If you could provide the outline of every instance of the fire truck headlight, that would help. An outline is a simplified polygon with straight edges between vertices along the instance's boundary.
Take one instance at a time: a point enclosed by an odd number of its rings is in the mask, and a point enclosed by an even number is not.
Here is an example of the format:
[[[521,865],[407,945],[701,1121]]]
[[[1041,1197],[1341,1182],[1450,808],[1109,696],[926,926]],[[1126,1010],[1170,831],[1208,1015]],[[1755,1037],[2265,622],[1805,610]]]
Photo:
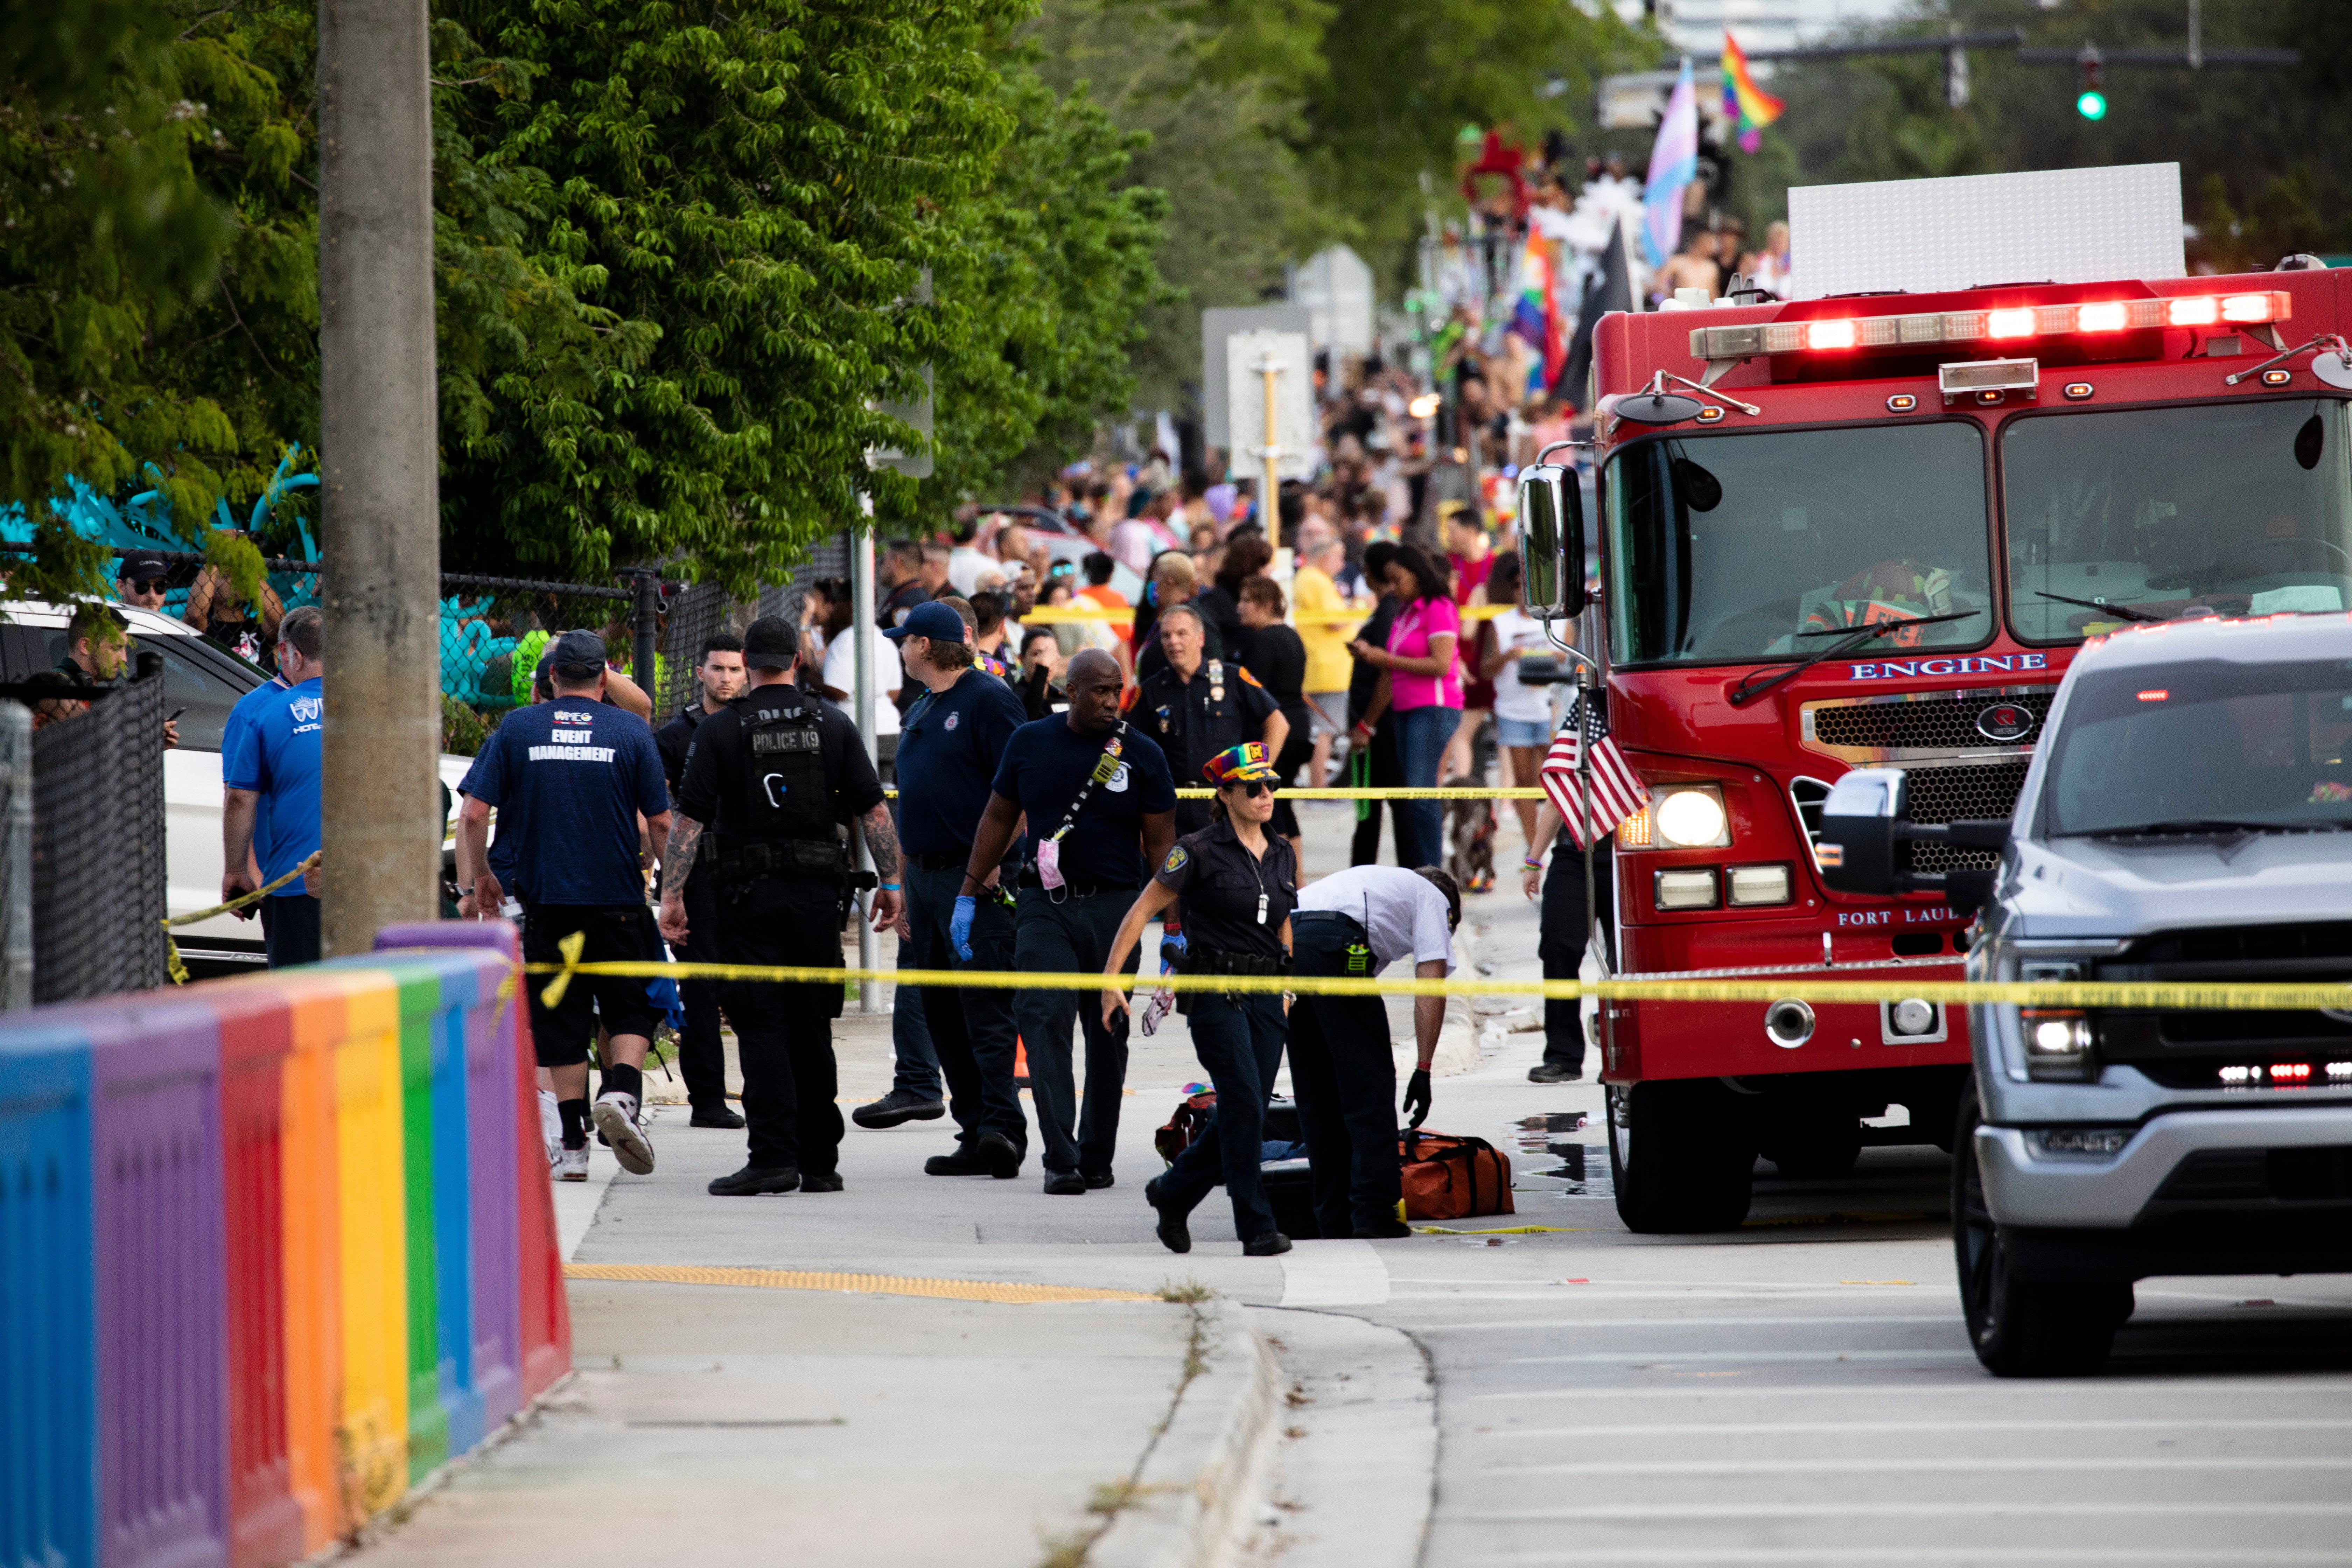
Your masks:
[[[1654,810],[1657,836],[1665,845],[1684,848],[1727,846],[1731,842],[1726,811],[1718,786],[1678,786],[1664,791]]]

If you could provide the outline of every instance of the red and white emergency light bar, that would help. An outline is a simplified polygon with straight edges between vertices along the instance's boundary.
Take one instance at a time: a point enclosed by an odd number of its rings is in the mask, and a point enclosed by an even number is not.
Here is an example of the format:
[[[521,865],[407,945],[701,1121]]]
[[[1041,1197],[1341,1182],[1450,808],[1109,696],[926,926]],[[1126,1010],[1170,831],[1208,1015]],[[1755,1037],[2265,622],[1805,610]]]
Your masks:
[[[1867,317],[1843,317],[1694,329],[1690,342],[1693,357],[1713,361],[1775,354],[2109,333],[2142,330],[2267,324],[2289,319],[2292,297],[2284,290],[2257,291]]]

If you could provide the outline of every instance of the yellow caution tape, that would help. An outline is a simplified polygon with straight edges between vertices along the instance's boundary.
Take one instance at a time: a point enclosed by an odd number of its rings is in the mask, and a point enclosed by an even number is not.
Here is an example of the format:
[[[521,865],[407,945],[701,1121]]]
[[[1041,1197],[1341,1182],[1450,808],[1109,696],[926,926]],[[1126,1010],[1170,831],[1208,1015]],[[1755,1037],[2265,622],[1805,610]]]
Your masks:
[[[558,976],[541,993],[546,1005],[558,1005],[573,974],[795,984],[893,983],[904,986],[1098,991],[1109,986],[1219,994],[1288,994],[1301,995],[1528,996],[1672,1002],[1769,1002],[1790,998],[1817,1003],[1873,1003],[1912,998],[1946,1005],[1992,1004],[2049,1007],[2189,1010],[2352,1010],[2352,984],[2168,982],[2158,983],[1871,981],[1799,977],[1704,980],[1515,980],[1478,977],[1441,979],[1278,975],[1232,975],[1056,973],[970,969],[951,971],[648,962],[576,962],[585,933],[575,932],[560,944],[565,963],[527,964],[527,972]]]
[[[161,923],[166,928],[167,973],[174,984],[186,984],[192,979],[175,944],[167,933],[173,928],[191,924],[245,908],[308,873],[320,863],[320,854],[315,852],[294,869],[261,888],[207,909],[162,919]]]
[[[315,853],[292,870],[263,887],[207,909],[163,919],[162,922],[167,929],[187,925],[240,910],[257,901],[317,868],[320,862],[320,853]]]
[[[1279,790],[1280,797],[1291,800],[1542,800],[1545,792],[1538,786],[1378,786],[1313,788],[1293,788],[1286,786]],[[1180,787],[1175,792],[1181,799],[1208,799],[1217,793],[1209,787]],[[886,786],[885,795],[895,797],[900,793],[895,786]]]

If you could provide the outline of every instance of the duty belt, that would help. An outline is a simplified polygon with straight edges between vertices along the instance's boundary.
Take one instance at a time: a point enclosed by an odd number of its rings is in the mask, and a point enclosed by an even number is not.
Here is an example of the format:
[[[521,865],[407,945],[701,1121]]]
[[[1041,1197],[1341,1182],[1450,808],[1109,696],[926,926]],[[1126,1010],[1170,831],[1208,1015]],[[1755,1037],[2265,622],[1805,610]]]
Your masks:
[[[1192,946],[1186,950],[1181,973],[1205,975],[1275,975],[1291,973],[1292,963],[1287,955],[1276,957]]]
[[[755,841],[719,848],[713,857],[712,868],[719,882],[734,883],[769,876],[795,877],[844,882],[856,889],[876,888],[878,880],[873,872],[852,871],[840,844],[812,841]]]

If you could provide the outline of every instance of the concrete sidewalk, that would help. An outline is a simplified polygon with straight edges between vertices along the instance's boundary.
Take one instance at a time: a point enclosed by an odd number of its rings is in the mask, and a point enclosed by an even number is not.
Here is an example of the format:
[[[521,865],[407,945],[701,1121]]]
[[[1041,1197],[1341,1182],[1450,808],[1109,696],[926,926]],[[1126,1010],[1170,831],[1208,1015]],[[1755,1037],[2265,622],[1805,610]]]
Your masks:
[[[733,1564],[782,1558],[829,1565],[952,1563],[962,1568],[1117,1568],[1280,1559],[1286,1568],[1400,1568],[1414,1557],[1427,1516],[1434,1435],[1423,1356],[1393,1330],[1365,1338],[1315,1310],[1387,1298],[1386,1243],[1304,1241],[1282,1258],[1244,1258],[1222,1192],[1194,1212],[1190,1255],[1164,1251],[1140,1188],[1164,1168],[1150,1136],[1202,1072],[1181,1017],[1132,1041],[1113,1188],[1048,1197],[1034,1157],[1014,1181],[925,1176],[922,1161],[952,1146],[950,1121],[846,1132],[841,1193],[717,1200],[704,1184],[742,1163],[743,1134],[688,1128],[683,1106],[654,1107],[655,1174],[630,1177],[595,1148],[591,1183],[556,1185],[559,1226],[572,1278],[575,1377],[491,1450],[456,1469],[362,1554],[382,1564],[509,1564],[542,1552],[574,1568],[654,1563]],[[843,1110],[884,1093],[892,1079],[888,1015],[859,1016],[853,1008],[835,1028]],[[1473,1069],[1480,1054],[1470,1009],[1455,1005],[1440,1071]],[[1309,826],[1310,868],[1333,870],[1345,856],[1338,812]],[[1041,1288],[1075,1288],[1094,1299],[1013,1304]],[[1411,1051],[1410,999],[1398,999],[1400,1055]],[[956,1281],[973,1284],[965,1300],[922,1295]],[[1298,1452],[1328,1432],[1340,1447]]]

